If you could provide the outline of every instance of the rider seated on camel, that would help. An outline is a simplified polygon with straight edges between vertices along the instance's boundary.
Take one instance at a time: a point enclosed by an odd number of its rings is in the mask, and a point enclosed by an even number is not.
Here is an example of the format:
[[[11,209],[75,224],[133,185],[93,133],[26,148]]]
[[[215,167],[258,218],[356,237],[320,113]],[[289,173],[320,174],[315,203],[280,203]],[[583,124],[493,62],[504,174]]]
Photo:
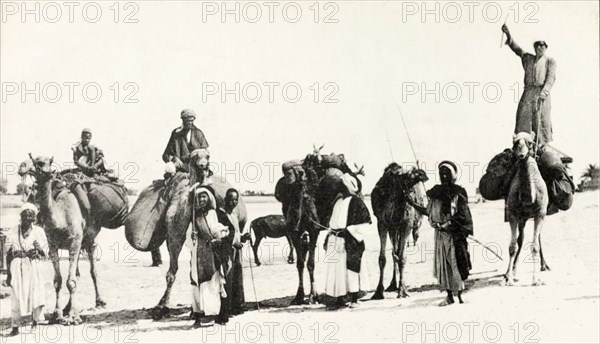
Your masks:
[[[92,133],[89,128],[83,128],[81,135],[81,141],[76,142],[72,147],[74,163],[81,172],[86,176],[92,178],[97,175],[101,175],[108,172],[104,164],[104,155],[101,149],[92,144],[91,145]],[[81,182],[81,178],[73,181],[70,187],[71,191],[76,197],[86,220],[89,221],[91,208],[87,193]]]
[[[209,147],[209,145],[202,131],[193,124],[197,114],[191,109],[185,109],[181,111],[180,117],[182,121],[182,125],[172,131],[170,138],[162,156],[163,161],[168,164],[169,162],[173,163],[176,171],[183,171],[188,172],[188,165],[192,157],[192,152],[198,149],[205,149]],[[171,171],[165,171],[168,173]]]
[[[86,128],[82,130],[81,137],[81,141],[76,142],[72,147],[74,164],[85,174],[91,177],[97,174],[107,173],[107,170],[104,165],[104,158],[103,151],[91,143],[92,133],[90,129]]]

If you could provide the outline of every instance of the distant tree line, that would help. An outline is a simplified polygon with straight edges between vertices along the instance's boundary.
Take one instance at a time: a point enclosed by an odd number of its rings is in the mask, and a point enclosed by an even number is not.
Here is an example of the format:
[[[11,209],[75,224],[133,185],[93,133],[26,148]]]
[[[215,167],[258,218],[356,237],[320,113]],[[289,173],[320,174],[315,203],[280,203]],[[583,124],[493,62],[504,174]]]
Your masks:
[[[274,194],[272,193],[268,193],[261,190],[259,191],[247,190],[241,193],[244,196],[274,196]]]

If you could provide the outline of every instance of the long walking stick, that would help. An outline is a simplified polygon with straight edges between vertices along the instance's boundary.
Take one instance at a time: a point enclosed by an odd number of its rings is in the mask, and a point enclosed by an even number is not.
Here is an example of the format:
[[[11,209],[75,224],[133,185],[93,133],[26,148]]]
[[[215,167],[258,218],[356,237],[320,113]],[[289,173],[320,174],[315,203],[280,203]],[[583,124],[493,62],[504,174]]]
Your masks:
[[[404,120],[404,118],[397,103],[396,102],[396,106],[399,113],[409,142],[415,161],[417,165],[417,168],[419,168],[419,161],[414,148],[408,129]]]
[[[497,257],[502,261],[503,261],[502,257],[499,255],[493,250],[487,246],[477,239],[472,236],[468,236],[467,238],[480,245],[484,248],[486,249]]]
[[[252,264],[251,258],[249,256],[249,263],[251,278],[255,299],[257,310],[260,310],[260,308],[258,300],[256,291],[254,278]]]
[[[541,121],[542,109],[544,101],[543,99],[540,99],[536,100],[536,110],[535,114],[536,118],[536,127],[535,136],[534,153],[534,157],[537,161],[537,156],[539,148],[538,146],[541,127]]]

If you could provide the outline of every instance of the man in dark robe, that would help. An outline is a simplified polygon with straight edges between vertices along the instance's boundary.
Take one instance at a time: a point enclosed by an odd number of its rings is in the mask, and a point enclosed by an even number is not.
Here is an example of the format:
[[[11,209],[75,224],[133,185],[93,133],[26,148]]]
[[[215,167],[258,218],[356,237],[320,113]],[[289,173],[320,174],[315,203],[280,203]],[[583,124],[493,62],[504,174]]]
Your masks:
[[[91,143],[92,133],[89,128],[83,128],[81,135],[81,141],[76,142],[72,147],[74,165],[85,175],[80,177],[86,179],[86,176],[91,178],[98,174],[106,173],[107,171],[104,165],[104,156],[102,150]],[[82,212],[87,222],[91,221],[91,207],[86,188],[83,184],[81,179],[77,178],[70,183],[70,188],[73,194],[75,195]]]
[[[234,210],[237,206],[239,198],[239,193],[234,188],[227,190],[225,200],[225,206],[217,212],[219,222],[228,226],[230,234],[227,239],[222,243],[223,247],[223,261],[227,263],[226,272],[226,287],[227,297],[224,303],[227,309],[223,311],[230,315],[237,315],[243,313],[243,306],[245,302],[241,250],[243,247],[243,240],[241,234],[241,229],[239,227],[239,220]]]
[[[439,166],[441,185],[436,185],[426,193],[429,198],[428,210],[430,223],[435,230],[434,276],[438,279],[440,286],[447,291],[447,297],[439,306],[444,306],[454,303],[453,292],[457,293],[459,302],[463,303],[462,292],[465,288],[464,281],[468,278],[471,265],[466,237],[473,234],[473,224],[468,202],[468,197],[465,189],[456,184],[457,166],[453,162],[443,161]]]
[[[188,164],[190,160],[192,152],[197,149],[208,148],[209,145],[202,131],[194,125],[194,122],[196,115],[194,111],[189,109],[185,109],[181,111],[182,126],[173,130],[167,145],[163,153],[162,158],[165,163],[172,162],[178,171],[188,171]]]
[[[193,124],[197,114],[191,109],[185,109],[181,111],[180,117],[183,125],[173,130],[162,156],[163,161],[166,163],[172,162],[176,171],[171,171],[166,168],[166,175],[172,175],[178,171],[188,172],[188,164],[190,160],[192,152],[197,149],[208,148],[209,145],[202,131]],[[151,252],[152,258],[152,266],[159,266],[163,263],[159,248]]]

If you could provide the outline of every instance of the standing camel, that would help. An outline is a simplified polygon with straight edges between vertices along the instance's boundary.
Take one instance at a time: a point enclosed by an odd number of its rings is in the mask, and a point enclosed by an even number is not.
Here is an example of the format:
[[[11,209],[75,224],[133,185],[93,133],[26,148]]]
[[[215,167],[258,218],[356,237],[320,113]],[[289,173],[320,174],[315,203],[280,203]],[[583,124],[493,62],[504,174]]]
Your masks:
[[[35,176],[38,187],[37,193],[40,204],[40,212],[49,247],[49,257],[55,270],[54,285],[56,293],[56,304],[52,321],[62,323],[66,325],[77,324],[82,322],[76,302],[77,278],[77,269],[81,248],[87,252],[90,264],[90,270],[96,293],[96,307],[100,308],[106,305],[101,296],[98,280],[95,255],[96,245],[95,239],[101,228],[97,221],[86,223],[83,216],[76,198],[70,191],[60,191],[56,196],[53,187],[56,175],[56,169],[52,166],[53,158],[39,157],[35,159],[30,155],[33,162],[32,172]],[[70,294],[69,301],[64,309],[60,310],[60,291],[62,287],[62,278],[58,253],[59,249],[69,250],[69,270],[66,284]]]
[[[398,298],[409,297],[403,275],[406,262],[406,248],[409,236],[412,232],[413,238],[417,238],[423,215],[419,211],[423,212],[425,208],[425,194],[423,182],[429,179],[423,170],[414,168],[406,173],[402,172],[401,166],[396,163],[392,163],[385,168],[383,175],[377,183],[371,195],[372,206],[374,214],[377,218],[378,232],[380,239],[380,248],[379,261],[380,275],[377,289],[371,299],[384,299],[383,276],[386,260],[385,253],[388,234],[392,243],[392,255],[394,262],[393,277],[389,287],[384,291],[398,291]],[[396,275],[398,275],[399,287],[396,281]]]
[[[170,258],[170,263],[166,278],[166,289],[163,295],[155,309],[154,316],[155,320],[161,318],[169,312],[171,290],[176,278],[176,274],[178,270],[178,259],[186,238],[186,234],[192,219],[191,205],[189,202],[190,186],[196,183],[208,186],[214,190],[214,195],[217,203],[217,207],[223,207],[226,191],[232,187],[224,178],[218,175],[213,175],[209,169],[208,161],[200,159],[200,156],[196,156],[192,152],[192,159],[190,163],[190,172],[189,177],[180,182],[175,191],[167,207],[165,220],[167,231],[167,246]],[[238,217],[239,221],[239,228],[244,228],[247,216],[246,212],[246,208],[242,198],[240,196],[238,205],[234,210]],[[200,163],[197,161],[205,161]]]
[[[548,269],[541,250],[541,233],[547,210],[549,200],[547,188],[532,154],[534,143],[534,133],[527,133],[521,132],[513,136],[513,151],[517,157],[517,171],[511,183],[507,200],[507,214],[511,229],[511,241],[509,247],[510,259],[505,277],[507,285],[513,285],[515,280],[518,257],[523,245],[525,225],[528,219],[533,218],[534,222],[534,231],[531,245],[532,259],[535,263],[539,251],[542,271]],[[537,269],[534,265],[532,285],[541,285],[542,281],[538,276]]]
[[[303,275],[305,263],[309,273],[310,283],[310,290],[308,301],[311,304],[317,301],[317,295],[314,285],[315,251],[320,229],[315,203],[315,190],[318,185],[318,178],[316,172],[307,166],[298,166],[286,172],[285,182],[278,184],[279,188],[275,191],[277,199],[283,203],[284,213],[288,235],[291,239],[292,243],[297,255],[296,264],[299,279],[299,283],[296,295],[290,304],[295,305],[299,305],[304,303],[304,280]]]
[[[283,212],[286,219],[287,229],[291,238],[297,257],[296,263],[299,281],[297,292],[291,304],[296,305],[305,304],[304,281],[303,275],[305,264],[309,273],[310,285],[310,292],[308,296],[308,302],[312,304],[319,301],[314,287],[315,283],[314,274],[316,245],[320,231],[327,228],[337,190],[337,182],[343,173],[348,173],[354,176],[364,173],[362,167],[355,173],[347,166],[343,155],[334,155],[324,156],[320,154],[321,146],[305,157],[301,164],[285,171],[285,175],[277,184],[275,194],[278,201],[282,202]],[[335,166],[328,165],[326,157],[339,159],[339,163]]]

